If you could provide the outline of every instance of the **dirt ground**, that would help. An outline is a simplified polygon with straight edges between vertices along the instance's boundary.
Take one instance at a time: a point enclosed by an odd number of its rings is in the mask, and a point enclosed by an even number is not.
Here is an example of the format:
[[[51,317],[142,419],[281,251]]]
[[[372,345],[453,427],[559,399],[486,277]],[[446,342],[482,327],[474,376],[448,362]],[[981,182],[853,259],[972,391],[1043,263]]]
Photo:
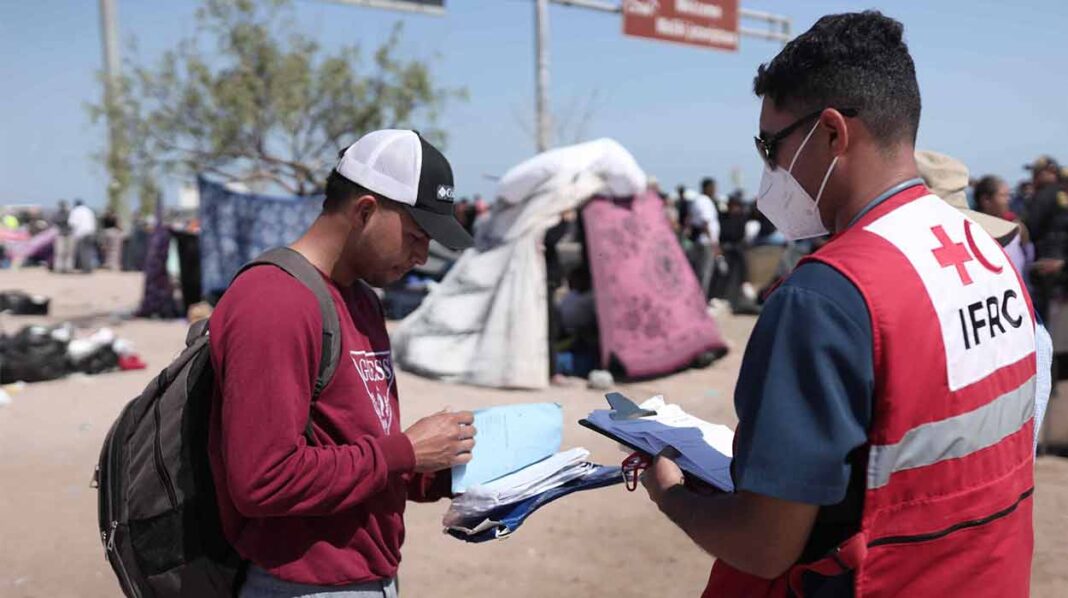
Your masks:
[[[185,330],[184,322],[109,319],[106,314],[134,308],[142,292],[140,275],[106,273],[60,276],[38,270],[0,271],[0,289],[21,289],[53,297],[52,321],[89,314],[104,314],[95,325],[111,324],[119,335],[133,341],[150,367],[147,371],[75,377],[33,385],[13,394],[13,403],[0,409],[0,597],[111,597],[120,593],[104,557],[96,522],[96,492],[88,486],[103,437],[118,412],[180,348]],[[632,494],[619,486],[572,496],[545,507],[509,540],[470,546],[442,534],[440,521],[447,504],[410,505],[407,515],[408,537],[399,579],[405,596],[424,597],[699,596],[712,560],[665,520],[640,491]],[[1068,460],[1044,456],[1037,463],[1033,595],[1053,598],[1068,594]],[[721,323],[735,350],[727,358],[707,369],[640,384],[620,386],[620,391],[640,400],[658,392],[701,417],[733,426],[732,392],[744,344],[755,319],[725,317]],[[507,392],[445,384],[398,372],[404,424],[442,407],[469,408],[508,403],[555,401],[563,404],[566,422],[573,422],[604,403],[602,394],[579,386],[535,392]],[[564,447],[586,446],[601,463],[616,463],[623,457],[612,443],[576,425],[566,426]],[[32,320],[4,315],[0,323],[7,333]]]

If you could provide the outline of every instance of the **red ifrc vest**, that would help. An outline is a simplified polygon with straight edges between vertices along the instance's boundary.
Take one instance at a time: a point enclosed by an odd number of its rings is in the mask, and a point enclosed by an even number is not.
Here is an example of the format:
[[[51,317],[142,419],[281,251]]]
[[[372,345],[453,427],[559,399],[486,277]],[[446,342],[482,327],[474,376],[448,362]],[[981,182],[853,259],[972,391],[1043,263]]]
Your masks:
[[[833,576],[853,570],[855,596],[920,597],[974,596],[1019,597],[1028,596],[1032,554],[1033,420],[1036,368],[1034,325],[1029,297],[1013,266],[996,242],[978,226],[919,184],[886,200],[806,260],[827,263],[852,281],[865,299],[872,322],[875,377],[874,403],[868,440],[865,496],[859,532],[818,562],[795,565],[786,575],[771,581],[745,574],[720,560],[714,564],[704,598],[800,595],[804,573]]]

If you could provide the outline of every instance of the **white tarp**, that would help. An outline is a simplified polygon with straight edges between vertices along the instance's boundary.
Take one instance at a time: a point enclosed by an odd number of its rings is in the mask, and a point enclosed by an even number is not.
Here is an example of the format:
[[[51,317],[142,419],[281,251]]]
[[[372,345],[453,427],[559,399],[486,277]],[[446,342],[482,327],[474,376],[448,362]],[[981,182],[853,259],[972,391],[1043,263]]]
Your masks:
[[[549,383],[546,277],[542,240],[546,231],[559,222],[562,213],[580,207],[594,195],[631,196],[645,189],[647,179],[630,153],[612,139],[602,139],[543,153],[510,169],[501,180],[497,199],[488,218],[479,225],[475,247],[465,252],[445,278],[412,314],[402,321],[392,336],[395,362],[407,371],[476,385],[507,388],[544,388]]]

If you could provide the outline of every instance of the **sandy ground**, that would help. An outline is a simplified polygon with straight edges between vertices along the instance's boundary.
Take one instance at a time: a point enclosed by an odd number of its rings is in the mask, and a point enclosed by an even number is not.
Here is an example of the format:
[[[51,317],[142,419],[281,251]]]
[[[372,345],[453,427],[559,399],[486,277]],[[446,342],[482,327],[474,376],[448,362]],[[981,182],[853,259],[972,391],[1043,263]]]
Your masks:
[[[0,409],[0,597],[103,597],[120,595],[100,544],[96,518],[96,492],[88,485],[103,437],[117,413],[181,347],[185,323],[136,320],[117,323],[114,330],[135,343],[149,365],[149,371],[81,377],[30,385],[13,396],[13,403]],[[440,523],[446,504],[410,505],[407,516],[408,536],[400,578],[405,596],[530,597],[563,596],[699,596],[712,560],[658,514],[643,492],[629,493],[619,486],[576,495],[543,508],[512,539],[470,546],[442,534]],[[1068,460],[1043,456],[1037,464],[1033,596],[1068,596]],[[18,272],[0,271],[0,289],[21,289],[53,297],[53,320],[133,309],[141,293],[138,274],[53,275],[37,269]],[[721,322],[736,351],[709,369],[619,388],[636,399],[660,393],[701,417],[733,426],[732,391],[744,344],[754,319],[728,317]],[[404,423],[447,405],[462,409],[504,403],[555,401],[564,405],[566,421],[573,422],[604,403],[601,394],[580,386],[539,392],[507,392],[443,384],[398,372]],[[610,441],[572,424],[565,431],[565,447],[584,446],[602,463],[618,462],[622,456]],[[5,316],[0,325],[10,333],[29,320]]]

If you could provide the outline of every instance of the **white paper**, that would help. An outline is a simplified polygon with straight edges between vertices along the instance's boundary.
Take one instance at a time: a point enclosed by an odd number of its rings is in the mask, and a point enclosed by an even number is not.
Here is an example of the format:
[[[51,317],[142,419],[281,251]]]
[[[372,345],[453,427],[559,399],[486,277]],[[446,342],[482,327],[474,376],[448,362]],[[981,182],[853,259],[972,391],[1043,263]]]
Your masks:
[[[460,521],[485,514],[501,506],[515,503],[537,495],[589,474],[596,469],[595,465],[588,463],[589,451],[579,447],[561,452],[511,474],[487,483],[470,487],[466,492],[454,498],[451,505],[444,518],[443,523],[446,527],[453,527]]]

